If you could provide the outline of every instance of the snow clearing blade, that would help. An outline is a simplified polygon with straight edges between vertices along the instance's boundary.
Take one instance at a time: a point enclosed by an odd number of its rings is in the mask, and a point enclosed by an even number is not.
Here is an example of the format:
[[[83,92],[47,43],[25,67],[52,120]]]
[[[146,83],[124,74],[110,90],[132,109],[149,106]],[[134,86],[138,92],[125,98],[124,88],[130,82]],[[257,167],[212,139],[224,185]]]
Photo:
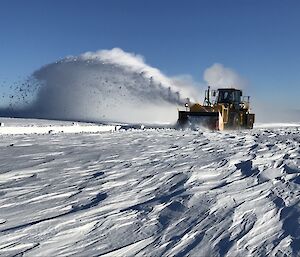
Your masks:
[[[184,128],[189,127],[193,128],[202,127],[207,128],[213,130],[219,130],[219,112],[195,112],[183,111],[179,111],[179,118],[178,120],[179,126]]]

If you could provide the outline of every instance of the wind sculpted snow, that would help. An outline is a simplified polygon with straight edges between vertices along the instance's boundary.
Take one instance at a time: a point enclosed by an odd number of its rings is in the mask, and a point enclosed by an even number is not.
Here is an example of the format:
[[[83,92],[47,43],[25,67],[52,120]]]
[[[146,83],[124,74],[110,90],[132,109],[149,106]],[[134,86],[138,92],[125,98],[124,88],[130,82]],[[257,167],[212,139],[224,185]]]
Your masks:
[[[88,134],[1,135],[0,153],[0,256],[22,255],[27,256],[195,256],[295,256],[300,254],[299,205],[300,186],[299,127],[282,128],[258,128],[251,131],[221,132],[160,130],[138,130]]]

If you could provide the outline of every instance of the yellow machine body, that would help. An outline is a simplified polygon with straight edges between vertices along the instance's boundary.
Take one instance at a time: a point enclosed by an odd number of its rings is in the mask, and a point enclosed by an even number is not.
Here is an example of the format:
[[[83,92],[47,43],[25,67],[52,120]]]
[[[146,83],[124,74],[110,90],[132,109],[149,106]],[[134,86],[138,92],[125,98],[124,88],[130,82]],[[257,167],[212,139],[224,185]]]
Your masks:
[[[222,130],[227,129],[252,129],[255,121],[255,115],[250,112],[250,108],[249,97],[247,97],[242,100],[242,91],[238,89],[232,88],[228,88],[220,89],[211,92],[209,87],[203,104],[197,103],[190,104],[186,104],[187,110],[183,111],[179,111],[178,124],[181,126],[188,126],[190,123],[199,124],[210,129]],[[212,92],[212,96],[210,95]]]

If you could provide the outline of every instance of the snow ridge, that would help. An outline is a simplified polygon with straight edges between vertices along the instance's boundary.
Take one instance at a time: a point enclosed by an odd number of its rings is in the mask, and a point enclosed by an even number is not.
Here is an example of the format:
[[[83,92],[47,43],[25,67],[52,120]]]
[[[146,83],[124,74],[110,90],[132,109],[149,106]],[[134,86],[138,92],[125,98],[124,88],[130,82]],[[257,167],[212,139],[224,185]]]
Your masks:
[[[298,127],[280,128],[258,128],[251,131],[213,132],[204,131],[146,130],[121,131],[98,134],[65,134],[1,136],[0,175],[0,255],[7,256],[22,254],[26,256],[66,256],[72,255],[99,256],[225,256],[296,256],[300,254],[300,232],[299,228],[300,202],[300,158],[300,140]]]

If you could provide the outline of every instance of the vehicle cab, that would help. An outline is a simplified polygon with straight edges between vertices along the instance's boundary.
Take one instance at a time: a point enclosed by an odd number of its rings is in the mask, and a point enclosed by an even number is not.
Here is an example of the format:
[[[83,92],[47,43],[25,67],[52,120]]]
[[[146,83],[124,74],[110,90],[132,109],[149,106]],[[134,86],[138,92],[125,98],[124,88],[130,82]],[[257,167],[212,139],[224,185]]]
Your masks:
[[[240,104],[241,102],[242,91],[237,89],[227,88],[223,88],[225,89],[218,89],[217,101],[215,102],[220,103],[235,103]]]

